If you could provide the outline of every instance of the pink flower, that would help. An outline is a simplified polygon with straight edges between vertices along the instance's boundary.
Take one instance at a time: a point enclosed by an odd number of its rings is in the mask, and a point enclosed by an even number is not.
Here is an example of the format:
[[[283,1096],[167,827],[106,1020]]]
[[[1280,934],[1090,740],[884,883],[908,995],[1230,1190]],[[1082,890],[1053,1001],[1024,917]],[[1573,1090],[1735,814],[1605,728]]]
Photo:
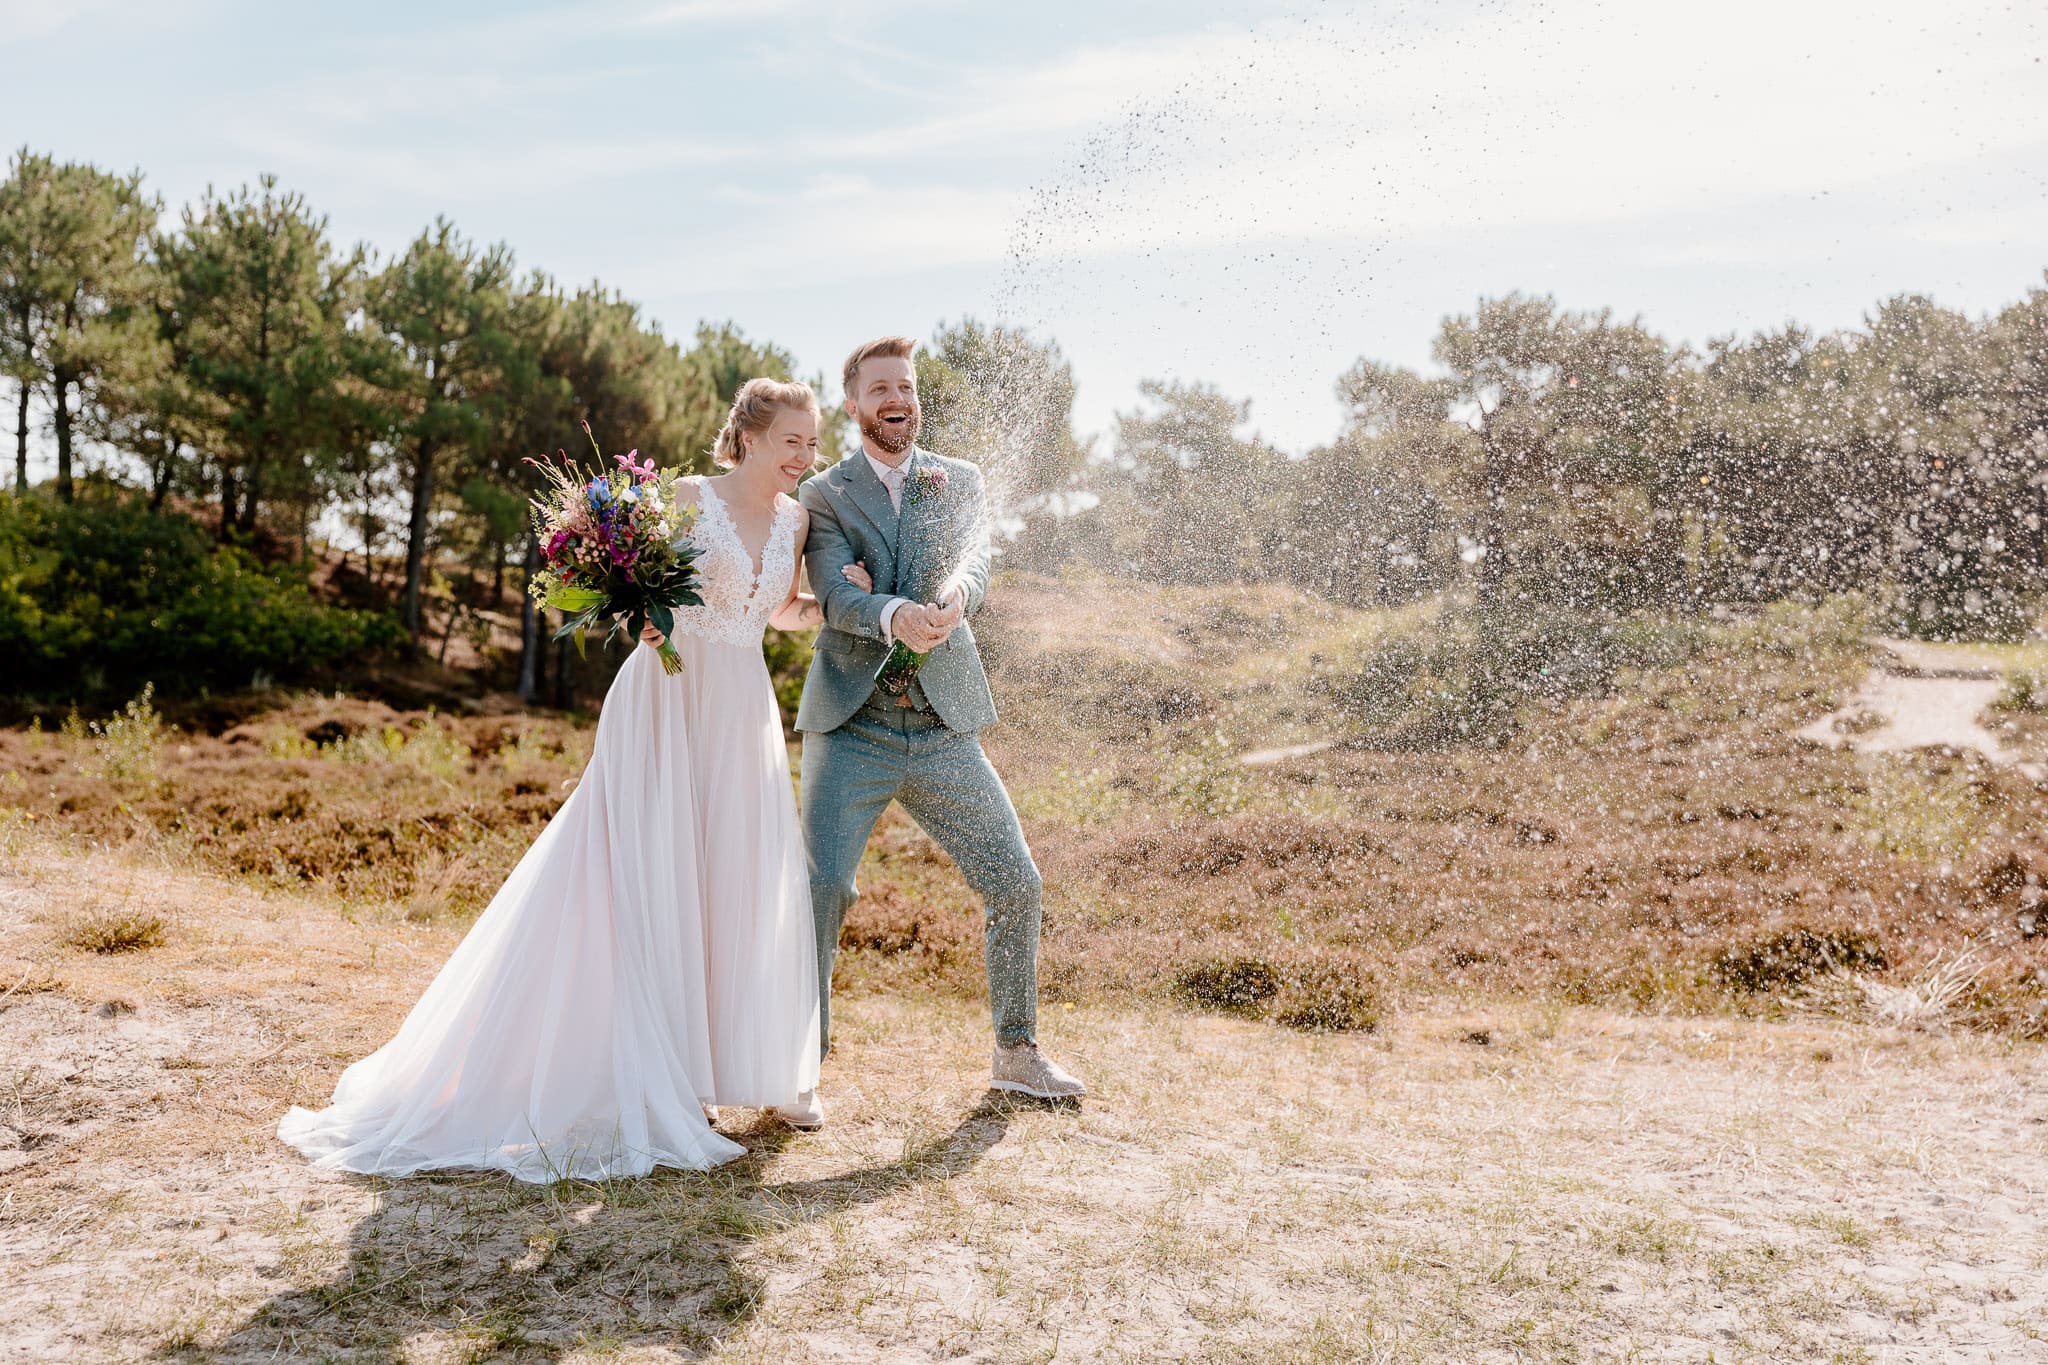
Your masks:
[[[623,455],[613,457],[618,464],[642,482],[652,480],[656,472],[651,457],[643,464],[636,464],[632,458],[638,453],[636,448]]]
[[[920,502],[929,497],[935,497],[943,493],[948,483],[948,476],[943,467],[927,466],[919,471],[909,488],[912,502]]]

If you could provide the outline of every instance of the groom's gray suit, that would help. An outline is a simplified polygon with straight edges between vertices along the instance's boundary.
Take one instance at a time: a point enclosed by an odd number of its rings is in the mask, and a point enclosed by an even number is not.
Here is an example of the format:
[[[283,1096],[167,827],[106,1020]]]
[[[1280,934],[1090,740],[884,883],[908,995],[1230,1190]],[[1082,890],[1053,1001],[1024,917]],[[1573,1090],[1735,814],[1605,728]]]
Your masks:
[[[948,852],[985,904],[987,970],[997,1041],[1004,1045],[1034,1040],[1042,885],[1007,794],[975,735],[997,717],[970,626],[964,621],[931,653],[903,705],[875,690],[875,678],[892,646],[884,639],[880,618],[892,598],[934,603],[949,582],[962,588],[968,617],[980,608],[990,575],[987,512],[980,471],[973,465],[913,448],[899,510],[859,447],[834,467],[802,484],[798,497],[811,516],[805,567],[825,613],[796,721],[804,736],[801,772],[802,817],[810,865],[825,1043],[829,1047],[831,971],[846,911],[857,896],[855,872],[874,825],[893,798]],[[874,579],[871,593],[845,580],[841,570],[859,561]]]

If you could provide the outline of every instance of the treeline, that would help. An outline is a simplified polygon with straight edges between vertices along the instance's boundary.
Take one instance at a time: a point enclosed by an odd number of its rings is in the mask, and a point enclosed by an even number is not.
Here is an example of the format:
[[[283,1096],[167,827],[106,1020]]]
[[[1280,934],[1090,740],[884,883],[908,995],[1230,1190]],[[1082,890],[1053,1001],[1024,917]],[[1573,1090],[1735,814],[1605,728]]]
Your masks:
[[[271,179],[167,213],[140,179],[20,151],[0,184],[0,375],[12,382],[15,492],[27,495],[30,430],[49,431],[58,467],[37,498],[0,499],[0,650],[26,662],[7,691],[119,690],[142,676],[100,676],[122,658],[201,687],[308,672],[370,649],[444,657],[458,627],[513,680],[514,662],[490,643],[499,613],[521,610],[515,684],[527,699],[573,700],[574,665],[526,601],[528,456],[569,442],[586,421],[607,448],[699,470],[736,385],[756,373],[792,377],[793,357],[726,324],[679,343],[601,284],[571,289],[437,220],[395,257],[331,242],[325,220]],[[1447,592],[1476,609],[1473,639],[1503,638],[1510,624],[1863,592],[1897,629],[1937,635],[2012,636],[2040,609],[2048,539],[2048,288],[1977,319],[1910,295],[1880,303],[1860,327],[1822,335],[1795,324],[1690,350],[1638,322],[1509,294],[1441,324],[1429,374],[1361,359],[1337,383],[1347,415],[1335,440],[1295,457],[1250,433],[1248,406],[1203,383],[1151,382],[1099,446],[1073,431],[1074,375],[1055,342],[968,320],[939,328],[919,358],[929,446],[981,460],[1007,517],[1009,563],[1041,569],[1076,562],[1158,583],[1281,580],[1344,603],[1390,605]],[[110,653],[98,645],[136,619],[156,624]],[[778,641],[783,673],[801,666],[801,644]],[[128,515],[133,505],[180,524],[168,530]],[[827,422],[828,459],[846,433]]]
[[[332,242],[323,216],[271,179],[167,213],[141,178],[21,151],[0,183],[0,371],[13,385],[14,490],[27,493],[30,431],[39,421],[55,443],[54,498],[71,504],[89,474],[134,487],[152,509],[180,511],[265,563],[305,562],[318,532],[355,551],[328,585],[357,606],[391,611],[408,637],[419,642],[432,598],[451,628],[466,605],[501,596],[532,552],[523,504],[534,484],[521,459],[566,444],[586,421],[609,452],[637,448],[660,463],[700,467],[737,383],[754,374],[792,377],[792,357],[726,327],[702,327],[687,347],[667,337],[631,302],[597,284],[569,289],[540,271],[520,272],[508,247],[478,245],[438,219],[393,258]],[[530,696],[546,663],[530,610],[520,673]],[[441,573],[445,567],[474,590],[466,600]]]
[[[1976,320],[1913,295],[1882,302],[1860,328],[1822,335],[1797,325],[1689,350],[1608,312],[1568,312],[1547,298],[1510,295],[1444,321],[1433,345],[1434,375],[1361,360],[1337,384],[1349,416],[1335,441],[1292,459],[1245,431],[1249,409],[1207,385],[1148,383],[1141,408],[1118,416],[1110,447],[1078,469],[1071,486],[1095,498],[1093,508],[1047,523],[1019,549],[1040,565],[1082,559],[1117,574],[1170,583],[1277,578],[1347,603],[1394,604],[1452,588],[1511,620],[1548,612],[1698,611],[1709,606],[1864,591],[1897,629],[1932,635],[2012,636],[2041,608],[2048,499],[2048,289],[2037,288],[1996,315]]]

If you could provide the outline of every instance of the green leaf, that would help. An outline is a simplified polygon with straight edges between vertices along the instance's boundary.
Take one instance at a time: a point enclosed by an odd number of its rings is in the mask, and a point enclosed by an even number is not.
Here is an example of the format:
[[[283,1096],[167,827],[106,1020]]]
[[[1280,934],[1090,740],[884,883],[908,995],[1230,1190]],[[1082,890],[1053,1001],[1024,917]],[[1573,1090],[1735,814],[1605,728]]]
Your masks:
[[[571,612],[582,612],[601,604],[606,598],[606,593],[596,589],[564,586],[549,595],[546,606]]]
[[[579,625],[573,629],[573,639],[580,659],[586,659],[586,631],[583,626]]]
[[[649,606],[647,614],[655,628],[665,636],[673,635],[674,631],[674,619],[672,611],[666,606],[656,603]]]

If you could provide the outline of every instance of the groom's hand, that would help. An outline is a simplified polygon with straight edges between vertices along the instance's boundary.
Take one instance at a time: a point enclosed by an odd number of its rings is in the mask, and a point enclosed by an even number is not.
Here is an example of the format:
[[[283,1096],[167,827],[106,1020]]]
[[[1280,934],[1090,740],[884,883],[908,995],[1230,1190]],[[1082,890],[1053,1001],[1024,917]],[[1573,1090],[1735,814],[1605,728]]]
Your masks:
[[[915,652],[926,653],[944,641],[958,622],[957,613],[949,622],[938,608],[924,606],[914,603],[908,603],[896,610],[891,622],[891,631],[895,638]]]

